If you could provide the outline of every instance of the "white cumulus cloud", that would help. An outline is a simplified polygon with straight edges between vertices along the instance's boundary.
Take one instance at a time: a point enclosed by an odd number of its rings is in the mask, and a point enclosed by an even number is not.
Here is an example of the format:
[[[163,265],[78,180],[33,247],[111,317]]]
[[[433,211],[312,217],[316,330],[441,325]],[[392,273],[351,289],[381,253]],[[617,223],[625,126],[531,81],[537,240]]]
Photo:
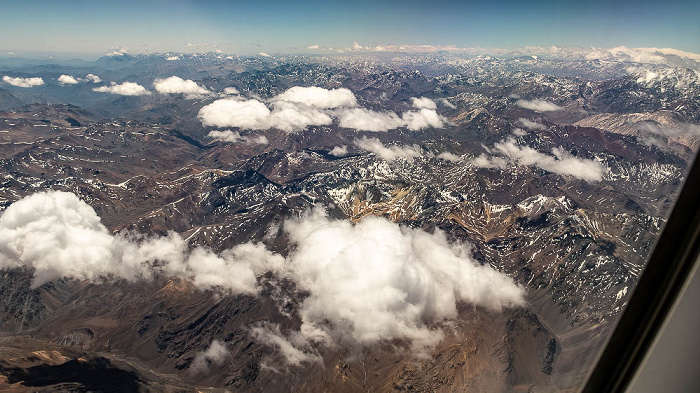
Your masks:
[[[316,125],[330,125],[332,122],[332,118],[327,112],[312,106],[301,105],[285,101],[278,101],[274,103],[274,109],[271,113],[265,128],[275,128],[290,132],[302,130],[309,126]]]
[[[134,82],[123,82],[122,84],[118,84],[113,82],[108,86],[101,86],[92,89],[96,92],[101,92],[129,96],[133,96],[148,95],[152,93],[146,89],[142,86]]]
[[[418,110],[406,111],[400,116],[395,113],[386,111],[387,112],[375,111],[364,108],[353,108],[343,109],[336,111],[339,119],[339,123],[341,127],[350,128],[363,131],[382,132],[401,127],[405,127],[413,131],[422,130],[428,128],[443,128],[445,119],[436,112],[436,105],[434,101],[428,98],[412,98],[412,106]]]
[[[99,83],[102,81],[100,77],[94,74],[91,73],[86,75],[85,79],[93,83]]]
[[[109,265],[114,239],[101,223],[99,218],[92,208],[70,193],[53,192],[34,194],[10,205],[0,217],[0,267],[29,266],[36,269],[34,283],[38,285],[64,276],[88,279],[94,279],[115,270]]]
[[[257,100],[219,99],[205,106],[199,111],[198,116],[203,125],[207,126],[224,127],[236,127],[244,129],[267,129],[269,119],[271,112],[265,104]]]
[[[131,237],[127,235],[114,236],[106,229],[93,209],[72,193],[51,191],[34,194],[11,204],[0,217],[0,268],[25,266],[35,268],[34,287],[62,277],[93,280],[109,277],[119,277],[129,280],[150,279],[157,270],[169,275],[186,278],[202,288],[218,288],[233,293],[245,293],[254,294],[258,291],[256,276],[270,270],[275,270],[283,264],[283,257],[269,252],[263,245],[246,243],[225,251],[218,255],[204,248],[188,250],[186,242],[179,235],[172,233],[165,237],[147,238]]]
[[[352,107],[357,105],[357,101],[355,95],[348,88],[327,89],[316,87],[307,87],[295,86],[276,96],[273,101],[283,101],[291,103],[301,104],[313,107],[325,109],[343,107]]]
[[[80,82],[74,77],[69,75],[63,74],[61,75],[60,75],[58,79],[57,78],[59,84],[63,85],[70,84],[77,84]]]
[[[495,311],[508,307],[525,305],[524,290],[507,277],[486,265],[481,265],[472,259],[467,245],[449,244],[444,233],[439,230],[432,234],[421,230],[401,226],[383,218],[370,216],[355,224],[328,218],[323,209],[315,208],[300,219],[285,221],[284,229],[296,246],[286,265],[287,275],[311,295],[302,302],[299,312],[302,320],[301,333],[312,341],[370,345],[384,340],[407,339],[417,348],[431,347],[443,338],[442,330],[434,324],[457,317],[457,304],[463,301]]]
[[[203,125],[219,127],[237,127],[243,129],[261,130],[275,128],[290,132],[298,131],[313,125],[330,125],[333,120],[329,113],[322,108],[334,107],[354,102],[354,95],[347,89],[328,90],[319,88],[305,88],[297,89],[293,88],[273,98],[269,108],[265,103],[254,99],[227,98],[218,100],[204,107],[199,111],[198,116]],[[351,99],[346,95],[350,92]]]
[[[375,111],[357,106],[357,98],[348,88],[327,89],[316,87],[307,87],[295,86],[265,102],[255,99],[245,99],[234,97],[217,100],[201,109],[198,116],[203,125],[222,128],[227,127],[234,127],[257,130],[275,128],[291,132],[300,131],[309,126],[330,125],[336,119],[341,127],[365,131],[379,132],[402,127],[417,131],[431,127],[440,128],[444,126],[445,119],[436,113],[434,101],[427,98],[415,98],[412,104],[418,109],[407,111],[400,116],[395,113]],[[226,88],[224,94],[238,94],[238,90]]]
[[[17,77],[3,76],[3,82],[17,87],[28,88],[42,85],[45,83],[41,77],[31,77],[25,78]]]
[[[337,111],[339,122],[341,127],[364,131],[380,132],[385,131],[403,126],[405,123],[399,116],[392,112],[379,112],[364,108],[350,108]]]
[[[34,269],[34,287],[61,277],[94,280],[117,277],[129,280],[150,279],[156,273],[184,278],[199,288],[224,290],[229,293],[256,295],[259,289],[257,278],[267,272],[293,281],[300,290],[308,294],[294,309],[301,321],[300,329],[283,334],[275,324],[259,324],[251,327],[251,335],[260,342],[275,347],[290,364],[318,361],[318,355],[311,347],[318,345],[371,345],[382,341],[401,340],[409,343],[417,350],[429,349],[443,339],[441,324],[458,317],[458,303],[469,303],[497,312],[504,308],[523,306],[525,290],[504,274],[474,261],[466,244],[449,243],[443,231],[437,230],[433,233],[401,226],[383,218],[371,216],[354,225],[351,221],[331,219],[320,206],[310,210],[301,217],[286,220],[282,229],[290,240],[292,248],[287,258],[271,252],[261,244],[245,243],[217,254],[203,247],[190,248],[182,237],[174,233],[159,237],[113,235],[101,224],[100,219],[91,207],[71,193],[51,191],[34,194],[11,204],[0,217],[0,268],[27,267]],[[191,367],[196,372],[221,363],[230,355],[225,343],[214,341],[207,349],[196,355]]]
[[[417,111],[408,111],[404,113],[402,117],[405,123],[405,125],[409,130],[416,131],[431,128],[442,128],[444,125],[442,116],[441,116],[433,109],[422,108]]]
[[[162,94],[183,94],[188,99],[196,99],[211,94],[209,90],[199,85],[192,80],[186,80],[176,76],[172,76],[164,79],[157,79],[153,82],[156,91]]]

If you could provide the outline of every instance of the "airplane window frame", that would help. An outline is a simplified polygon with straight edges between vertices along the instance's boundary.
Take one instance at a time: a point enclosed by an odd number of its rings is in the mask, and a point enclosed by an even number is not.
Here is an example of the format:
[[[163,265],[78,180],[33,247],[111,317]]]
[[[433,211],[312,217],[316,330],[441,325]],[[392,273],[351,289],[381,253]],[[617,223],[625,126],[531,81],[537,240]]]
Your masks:
[[[585,384],[582,393],[624,393],[630,384],[666,320],[685,284],[690,278],[696,261],[700,255],[700,161],[696,154],[676,202],[650,256],[642,274],[616,326],[608,340]]]

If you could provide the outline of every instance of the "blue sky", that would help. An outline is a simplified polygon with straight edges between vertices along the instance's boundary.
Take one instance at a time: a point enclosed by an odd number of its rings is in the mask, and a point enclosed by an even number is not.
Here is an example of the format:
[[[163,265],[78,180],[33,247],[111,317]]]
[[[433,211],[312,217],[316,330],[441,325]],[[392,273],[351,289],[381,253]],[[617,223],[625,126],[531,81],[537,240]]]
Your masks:
[[[391,44],[476,46],[505,48],[523,46],[592,46],[667,47],[700,53],[700,1],[625,1],[621,2],[593,1],[504,1],[487,3],[487,1],[391,1],[377,2],[365,1],[345,2],[323,1],[171,1],[125,0],[117,2],[68,0],[60,1],[2,0],[0,6],[0,51],[41,52],[103,53],[113,46],[128,47],[131,52],[204,51],[215,49],[244,54],[261,52],[278,53],[308,52],[305,46],[348,47],[355,41],[363,45]]]

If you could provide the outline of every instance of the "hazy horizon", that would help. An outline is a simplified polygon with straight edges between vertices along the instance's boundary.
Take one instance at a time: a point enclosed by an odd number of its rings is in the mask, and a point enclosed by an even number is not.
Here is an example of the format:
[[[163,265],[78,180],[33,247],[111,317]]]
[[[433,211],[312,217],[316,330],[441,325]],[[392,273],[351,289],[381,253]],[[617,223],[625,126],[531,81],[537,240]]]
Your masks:
[[[680,1],[659,3],[650,1],[610,3],[601,1],[586,2],[508,1],[495,4],[478,4],[474,2],[381,2],[330,3],[314,1],[290,3],[275,0],[264,4],[218,1],[125,1],[118,4],[93,3],[75,0],[56,2],[42,0],[30,2],[10,1],[3,5],[0,53],[33,53],[102,54],[127,47],[130,53],[195,52],[219,51],[244,55],[261,53],[334,53],[345,48],[352,48],[354,41],[365,47],[400,45],[410,46],[510,48],[528,46],[598,47],[669,48],[700,54],[700,26],[693,19],[700,11],[700,4]]]

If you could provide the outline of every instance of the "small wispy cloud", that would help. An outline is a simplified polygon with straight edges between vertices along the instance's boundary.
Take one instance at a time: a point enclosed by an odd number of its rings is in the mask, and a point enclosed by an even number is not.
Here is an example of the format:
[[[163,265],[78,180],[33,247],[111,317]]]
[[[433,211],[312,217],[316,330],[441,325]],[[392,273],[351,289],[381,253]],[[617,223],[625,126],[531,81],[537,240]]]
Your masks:
[[[347,155],[348,153],[348,149],[346,145],[342,145],[340,146],[335,146],[329,151],[329,155],[330,154],[337,157],[343,157]]]
[[[282,333],[279,324],[265,323],[261,323],[250,329],[251,336],[258,342],[268,346],[275,347],[283,357],[286,364],[293,366],[299,366],[305,363],[321,362],[322,358],[312,350],[309,340],[297,332],[293,332],[288,340]]]
[[[233,143],[260,144],[265,145],[269,143],[268,139],[263,135],[254,135],[244,136],[239,133],[240,132],[227,130],[223,131],[218,131],[214,130],[208,133],[208,137],[212,138],[212,139],[224,142]]]
[[[523,126],[527,128],[527,129],[536,130],[546,130],[547,128],[546,126],[540,123],[524,118],[519,118],[518,122]]]
[[[449,152],[442,152],[437,155],[438,158],[451,162],[458,162],[462,160],[462,157],[453,153]]]
[[[542,112],[553,111],[558,111],[563,109],[563,108],[555,104],[548,101],[539,99],[529,100],[519,99],[521,100],[516,101],[516,105],[526,109]]]
[[[209,372],[212,366],[218,366],[224,363],[225,360],[231,356],[231,353],[226,344],[214,339],[208,347],[195,355],[193,360],[188,369],[191,373],[204,373]]]
[[[418,145],[406,146],[400,146],[394,145],[386,147],[378,138],[372,138],[362,137],[364,138],[354,140],[355,145],[361,149],[375,154],[383,159],[387,161],[393,161],[399,158],[403,158],[410,162],[415,158],[422,155],[422,150]]]
[[[125,47],[114,46],[116,47],[110,47],[111,52],[106,53],[105,56],[112,57],[116,57],[123,56],[128,53],[129,49]]]
[[[596,161],[573,156],[561,148],[557,147],[552,150],[552,155],[547,155],[527,146],[519,146],[512,137],[504,141],[495,143],[490,156],[483,154],[471,160],[470,164],[476,167],[504,169],[508,164],[524,166],[534,166],[553,173],[570,176],[590,182],[601,181],[607,169],[600,163]]]
[[[448,100],[444,98],[443,98],[439,100],[444,106],[450,109],[456,109],[457,107]]]

